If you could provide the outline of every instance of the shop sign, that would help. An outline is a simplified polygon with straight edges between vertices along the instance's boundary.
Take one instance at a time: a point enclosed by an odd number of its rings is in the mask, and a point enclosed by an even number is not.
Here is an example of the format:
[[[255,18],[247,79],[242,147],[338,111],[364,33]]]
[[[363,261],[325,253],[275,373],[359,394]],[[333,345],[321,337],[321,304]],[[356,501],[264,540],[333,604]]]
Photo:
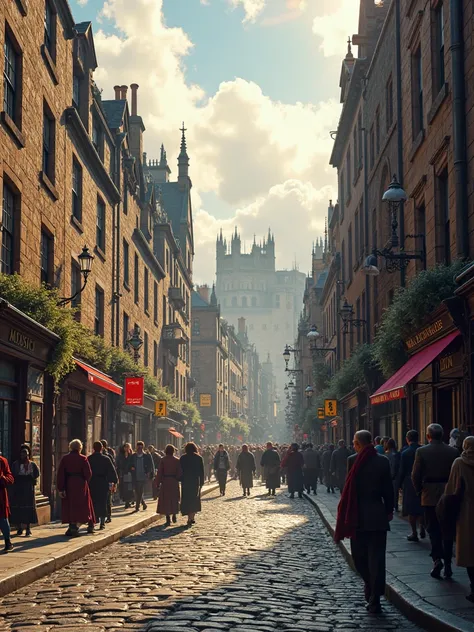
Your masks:
[[[155,402],[155,416],[158,417],[166,417],[167,415],[167,401],[165,400],[159,400]]]
[[[200,394],[200,397],[199,402],[200,407],[211,407],[212,399],[212,398],[211,394]]]
[[[406,394],[404,388],[398,388],[372,397],[370,398],[372,406],[373,405],[386,403],[391,401],[405,398]]]
[[[327,417],[332,417],[336,415],[337,415],[337,400],[333,399],[326,399],[324,403],[324,409],[326,418]]]
[[[36,344],[34,340],[19,331],[15,329],[11,328],[9,335],[9,342],[33,354],[35,351]]]
[[[80,405],[82,404],[82,391],[78,389],[70,387],[68,387],[67,392],[67,397],[69,402]]]
[[[411,351],[415,348],[432,339],[436,337],[441,332],[445,329],[445,325],[441,318],[436,321],[415,334],[415,335],[405,341],[405,344],[408,350]]]
[[[440,368],[440,372],[444,372],[449,370],[453,368],[454,364],[454,357],[451,353],[451,355],[445,356],[441,358],[440,358],[439,362]]]
[[[125,379],[125,405],[130,406],[143,406],[144,400],[144,377],[129,377]]]
[[[318,419],[325,419],[324,408],[318,408],[317,411],[317,415]]]

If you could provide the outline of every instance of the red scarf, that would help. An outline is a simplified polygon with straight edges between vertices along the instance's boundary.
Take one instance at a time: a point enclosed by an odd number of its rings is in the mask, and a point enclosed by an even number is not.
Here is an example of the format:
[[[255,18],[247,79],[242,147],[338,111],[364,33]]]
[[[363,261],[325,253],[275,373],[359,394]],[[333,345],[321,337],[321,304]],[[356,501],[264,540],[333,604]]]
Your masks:
[[[358,454],[353,465],[348,474],[346,480],[339,504],[334,539],[337,544],[345,538],[350,538],[354,537],[358,524],[358,512],[357,497],[356,478],[359,471],[368,460],[377,455],[377,453],[373,444],[369,444]]]

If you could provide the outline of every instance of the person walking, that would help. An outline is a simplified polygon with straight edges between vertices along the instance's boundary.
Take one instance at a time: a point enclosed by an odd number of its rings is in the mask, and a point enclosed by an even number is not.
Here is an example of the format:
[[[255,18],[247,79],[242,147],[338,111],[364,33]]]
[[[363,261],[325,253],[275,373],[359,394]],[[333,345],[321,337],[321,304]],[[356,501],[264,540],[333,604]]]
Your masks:
[[[380,598],[385,593],[386,573],[386,555],[387,533],[390,529],[389,523],[393,518],[393,488],[389,462],[385,456],[378,454],[372,442],[372,434],[364,429],[354,434],[354,446],[356,453],[348,458],[348,473],[339,505],[334,539],[337,543],[346,538],[351,539],[351,551],[355,566],[364,581],[364,591],[368,611],[375,614],[381,612]]]
[[[263,452],[261,460],[261,466],[263,469],[263,475],[265,480],[265,484],[269,495],[276,496],[276,488],[280,488],[280,465],[281,465],[279,452],[273,447],[272,442],[267,442],[265,451]]]
[[[104,450],[103,445],[101,441],[96,441],[93,445],[94,452],[87,458],[91,469],[92,474],[89,485],[94,510],[95,520],[100,522],[100,530],[105,529],[105,523],[109,513],[109,503],[111,486],[117,484],[118,478],[116,470],[111,459]]]
[[[388,458],[390,465],[394,490],[394,509],[398,514],[399,508],[399,480],[400,458],[400,452],[398,452],[396,443],[394,439],[390,438],[386,443],[385,456]]]
[[[153,462],[155,473],[157,473],[162,458],[161,456],[153,445],[148,445],[147,448],[148,453],[151,455]],[[153,500],[158,500],[158,491],[157,480],[156,475],[152,483],[152,488]]]
[[[451,564],[453,548],[453,540],[443,538],[436,512],[436,507],[445,490],[450,474],[452,464],[459,455],[458,450],[442,442],[444,431],[440,424],[430,424],[427,429],[427,437],[429,444],[416,449],[414,465],[412,472],[412,480],[416,493],[421,496],[421,503],[424,513],[426,529],[429,535],[431,543],[431,556],[433,560],[433,568],[430,575],[434,578],[439,579],[444,565],[444,575],[446,579],[452,577],[452,568]]]
[[[129,509],[134,499],[134,494],[132,476],[130,469],[131,457],[133,453],[132,448],[130,443],[126,442],[119,450],[119,454],[117,460],[117,469],[119,477],[119,494],[121,499],[125,504],[125,509]]]
[[[323,452],[322,461],[322,465],[324,478],[324,482],[327,489],[327,493],[335,493],[334,486],[334,482],[333,477],[331,471],[331,463],[332,455],[335,449],[335,445],[330,444],[327,449]]]
[[[141,503],[143,510],[147,510],[147,505],[144,499],[144,490],[147,480],[153,480],[155,473],[152,456],[144,451],[144,441],[138,441],[136,445],[136,451],[131,457],[129,465],[132,478],[135,500],[135,512],[138,512],[140,508]]]
[[[461,567],[465,567],[470,581],[470,593],[466,598],[474,604],[474,541],[472,528],[474,523],[474,436],[469,436],[464,439],[462,446],[462,454],[453,463],[445,492],[446,496],[456,496],[460,500],[456,526],[456,564]]]
[[[343,490],[347,471],[347,461],[350,455],[349,451],[344,440],[340,440],[338,443],[338,448],[332,452],[330,466],[330,470],[333,483],[337,486],[341,494]]]
[[[57,475],[57,489],[62,500],[61,507],[61,515],[62,523],[69,525],[65,535],[75,537],[79,535],[80,524],[88,523],[87,533],[94,533],[95,517],[89,484],[92,474],[91,468],[87,457],[81,453],[83,445],[79,439],[75,439],[70,442],[69,447],[70,452],[61,459]]]
[[[182,493],[181,510],[182,515],[188,517],[187,526],[189,527],[195,524],[195,514],[201,511],[201,490],[205,482],[204,463],[203,459],[198,453],[198,449],[195,443],[189,441],[185,447],[185,454],[181,457],[180,462],[182,473],[182,480],[181,489]]]
[[[220,496],[225,496],[227,480],[228,473],[231,468],[230,460],[228,452],[225,449],[223,444],[220,444],[217,453],[215,454],[213,466],[214,468],[216,478],[219,484],[220,492]]]
[[[317,484],[321,466],[320,455],[318,451],[314,450],[312,443],[309,443],[306,449],[303,453],[304,465],[303,476],[304,474],[304,485],[308,494],[313,490],[314,494],[317,495]]]
[[[417,527],[417,523],[420,522],[420,538],[423,539],[426,537],[423,518],[423,512],[419,496],[416,493],[411,478],[411,474],[415,458],[415,453],[420,446],[419,441],[419,433],[415,430],[411,430],[407,432],[406,438],[407,448],[401,452],[397,491],[401,488],[403,500],[402,505],[402,516],[407,517],[412,530],[411,534],[406,537],[408,541],[415,542],[419,542]]]
[[[236,469],[243,492],[243,496],[250,496],[250,489],[253,488],[253,478],[256,471],[256,465],[254,455],[250,452],[247,444],[243,444],[242,449],[236,461]]]
[[[4,547],[3,552],[6,553],[13,551],[14,547],[11,541],[11,532],[9,520],[10,510],[7,488],[15,482],[7,460],[0,454],[0,527],[4,540]]]
[[[290,498],[294,499],[294,494],[298,493],[299,498],[303,498],[304,480],[303,475],[304,459],[297,443],[292,443],[286,455],[281,464],[281,466],[287,468],[288,490],[290,494]]]
[[[180,500],[180,493],[179,482],[182,476],[182,471],[179,459],[175,456],[176,448],[172,445],[167,445],[165,449],[165,456],[160,460],[155,479],[156,488],[159,489],[157,513],[166,516],[166,526],[170,526],[172,517],[173,524],[177,522],[177,513],[179,512]]]
[[[10,489],[10,499],[11,523],[17,525],[17,535],[21,536],[23,533],[22,525],[25,525],[25,537],[31,536],[31,524],[36,524],[38,521],[36,508],[35,489],[40,473],[37,465],[31,458],[31,452],[29,446],[23,444],[20,449],[20,459],[14,462],[11,469],[14,479],[14,483]]]
[[[112,520],[112,507],[113,497],[115,492],[117,488],[117,480],[116,483],[109,486],[109,492],[107,498],[107,512],[106,523],[110,523]],[[103,453],[109,457],[115,470],[117,470],[116,455],[115,450],[108,446],[107,440],[103,439],[101,441],[103,448]]]

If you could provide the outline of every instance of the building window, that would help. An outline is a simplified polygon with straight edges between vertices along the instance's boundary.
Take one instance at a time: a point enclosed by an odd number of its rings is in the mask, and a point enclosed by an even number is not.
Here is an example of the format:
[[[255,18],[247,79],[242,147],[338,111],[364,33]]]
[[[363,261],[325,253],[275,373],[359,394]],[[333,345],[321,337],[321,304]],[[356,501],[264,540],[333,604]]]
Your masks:
[[[15,236],[15,194],[4,182],[3,187],[2,212],[2,240],[1,263],[1,272],[4,274],[11,274],[14,272]]]
[[[425,205],[423,201],[415,210],[415,234],[426,235],[426,214]],[[421,271],[424,267],[424,262],[417,260],[416,263],[416,267],[417,271]]]
[[[154,377],[157,377],[158,373],[158,352],[158,345],[156,341],[154,341],[153,346],[153,373]]]
[[[44,29],[44,44],[50,55],[53,60],[55,60],[56,54],[56,14],[53,8],[53,6],[50,0],[45,0]]]
[[[73,88],[72,103],[74,107],[78,110],[80,109],[80,93],[81,81],[77,74],[73,74]]]
[[[55,179],[55,158],[54,154],[55,138],[55,120],[46,104],[44,104],[43,113],[43,144],[42,167],[43,172],[54,185]]]
[[[446,167],[437,178],[438,214],[438,255],[438,260],[448,265],[451,263],[451,258],[450,247],[451,243],[450,226],[449,201],[449,189],[448,172]]]
[[[147,332],[144,332],[143,356],[144,367],[148,367],[149,363],[149,337]]]
[[[103,161],[103,157],[104,143],[103,134],[100,122],[97,116],[94,114],[92,124],[92,142],[97,152]]]
[[[97,198],[96,213],[96,245],[104,254],[106,251],[106,209],[105,204],[100,197]]]
[[[364,249],[365,244],[364,223],[364,214],[363,201],[361,201],[359,209],[359,249],[357,252],[357,257],[361,258],[363,256],[365,248]]]
[[[153,308],[153,313],[154,321],[157,325],[158,321],[158,284],[155,280],[154,285]]]
[[[19,128],[19,120],[20,108],[18,107],[20,82],[20,76],[21,56],[7,29],[5,33],[4,52],[4,79],[3,83],[4,91],[4,96],[3,109]]]
[[[393,99],[393,80],[391,75],[386,85],[386,130],[388,131],[392,125],[394,120]]]
[[[445,49],[444,26],[444,11],[443,2],[438,2],[434,11],[434,40],[433,53],[435,57],[433,61],[434,77],[434,98],[444,85],[445,83]]]
[[[242,297],[242,306],[243,308],[247,308],[248,306],[248,301],[247,297]]]
[[[351,196],[351,149],[349,145],[346,156],[346,194],[347,200],[349,200]]]
[[[123,243],[123,260],[124,280],[124,284],[128,289],[130,282],[130,274],[129,263],[130,265],[129,256],[129,245],[128,243],[124,238]]]
[[[80,164],[77,159],[73,156],[72,181],[72,216],[82,223],[82,168]]]
[[[144,309],[147,314],[149,310],[149,272],[147,268],[145,268],[144,273]]]
[[[380,108],[378,107],[376,111],[375,128],[376,155],[378,156],[380,152],[381,146],[381,139],[380,118]]]
[[[137,254],[135,254],[134,259],[134,300],[137,305],[139,302],[139,258]]]
[[[232,307],[237,307],[237,297],[233,296],[232,299]]]
[[[192,335],[197,336],[201,335],[200,334],[200,319],[198,318],[193,318],[192,331]]]
[[[341,220],[341,224],[344,218],[345,204],[345,181],[344,172],[341,172],[340,176],[339,195],[340,206]]]
[[[123,312],[123,348],[126,349],[128,348],[128,344],[130,328],[130,320],[129,315],[125,312]]]
[[[72,307],[76,309],[77,311],[75,316],[77,320],[80,320],[81,293],[80,292],[82,285],[82,277],[79,265],[74,261],[72,261],[71,268],[71,296],[74,297],[71,302]]]
[[[421,43],[412,56],[411,61],[412,94],[412,127],[413,139],[416,139],[423,129],[423,85],[422,64]]]
[[[353,273],[353,243],[352,226],[350,226],[348,232],[348,277],[350,283],[352,281]]]
[[[95,335],[103,337],[104,333],[104,293],[102,289],[98,286],[96,286],[95,291],[95,308],[94,331]]]
[[[43,284],[52,285],[53,279],[53,245],[54,243],[53,238],[46,230],[42,229],[41,232],[40,255],[40,279]]]
[[[370,131],[370,137],[369,158],[369,166],[370,170],[372,170],[374,166],[375,162],[375,134],[374,125],[372,125]]]

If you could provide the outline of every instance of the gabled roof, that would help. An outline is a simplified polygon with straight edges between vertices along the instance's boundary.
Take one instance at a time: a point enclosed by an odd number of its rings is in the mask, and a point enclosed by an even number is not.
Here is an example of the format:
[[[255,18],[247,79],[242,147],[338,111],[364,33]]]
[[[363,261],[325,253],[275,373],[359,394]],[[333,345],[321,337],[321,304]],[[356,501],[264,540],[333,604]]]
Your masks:
[[[168,182],[155,185],[161,189],[161,199],[163,207],[172,225],[174,235],[179,239],[181,232],[181,224],[187,224],[188,220],[188,211],[189,191],[187,187],[183,187],[177,182]]]
[[[85,35],[90,27],[91,27],[92,23],[91,21],[86,21],[75,24],[74,28],[77,33],[81,35]]]
[[[110,129],[114,130],[119,129],[122,125],[124,120],[127,104],[127,100],[103,100],[101,103],[105,118]]]
[[[210,306],[200,295],[199,293],[193,290],[191,297],[191,306],[192,308],[205,307],[209,308]]]

